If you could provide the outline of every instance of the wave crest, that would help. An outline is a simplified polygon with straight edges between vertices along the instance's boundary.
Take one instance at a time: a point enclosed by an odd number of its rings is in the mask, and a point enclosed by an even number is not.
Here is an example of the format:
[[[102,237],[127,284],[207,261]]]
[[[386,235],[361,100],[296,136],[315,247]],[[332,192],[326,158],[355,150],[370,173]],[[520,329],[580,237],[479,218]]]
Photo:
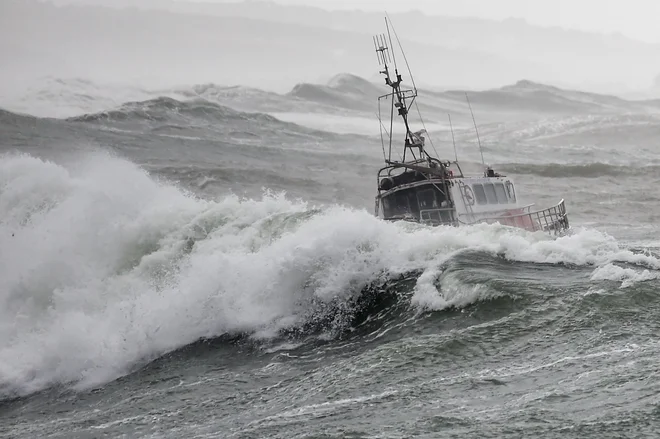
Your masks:
[[[261,113],[244,113],[206,100],[198,99],[187,101],[182,101],[169,97],[160,97],[144,101],[132,102],[124,104],[117,109],[68,118],[67,121],[80,122],[97,122],[104,121],[117,122],[139,120],[166,122],[182,117],[205,119],[211,121],[236,120],[252,120],[256,122],[279,122],[275,117]]]
[[[443,264],[465,251],[485,252],[515,261],[588,265],[601,265],[621,261],[659,270],[660,260],[621,249],[613,238],[588,229],[554,240],[546,236],[494,225],[454,228],[383,222],[364,211],[334,206],[318,209],[268,193],[260,200],[229,197],[216,202],[199,199],[167,183],[159,182],[131,163],[102,154],[87,156],[66,167],[25,155],[0,157],[0,286],[0,395],[26,394],[60,382],[84,388],[109,381],[154,358],[199,340],[229,334],[247,334],[257,338],[277,336],[280,331],[325,321],[344,329],[360,309],[358,302],[365,288],[412,272],[427,273],[411,280],[415,284],[413,306],[435,309],[467,305],[489,297],[488,292],[452,287],[450,277],[437,284],[433,279]]]

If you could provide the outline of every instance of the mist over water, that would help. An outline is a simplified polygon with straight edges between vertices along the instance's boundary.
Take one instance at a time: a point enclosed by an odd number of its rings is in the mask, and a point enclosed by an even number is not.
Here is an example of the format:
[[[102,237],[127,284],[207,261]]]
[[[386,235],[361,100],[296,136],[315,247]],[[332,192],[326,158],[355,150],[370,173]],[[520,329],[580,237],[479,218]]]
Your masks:
[[[656,370],[660,274],[658,187],[660,180],[660,103],[654,99],[634,100],[519,79],[470,93],[486,162],[516,181],[520,200],[543,208],[565,199],[572,233],[558,238],[497,225],[434,227],[381,221],[373,216],[376,175],[383,162],[376,98],[388,90],[371,78],[374,65],[338,70],[322,80],[315,70],[328,67],[309,58],[309,71],[297,71],[282,60],[265,73],[292,83],[278,88],[255,85],[257,73],[236,64],[237,51],[217,59],[237,80],[208,72],[150,81],[119,70],[107,71],[107,79],[80,69],[76,75],[59,75],[55,63],[45,79],[11,77],[26,87],[0,86],[0,437],[455,437],[655,437],[659,403]],[[481,155],[464,92],[420,85],[418,102],[431,145],[442,159],[458,157],[464,171],[481,173]],[[45,8],[43,15],[67,13],[126,20],[128,12],[76,7],[60,10]],[[167,18],[208,26],[212,19],[168,13]],[[135,22],[152,16],[156,27],[164,13],[140,11]],[[457,147],[455,153],[446,113],[451,113]],[[427,68],[411,49],[412,68]],[[71,46],[71,64],[85,50]],[[205,47],[194,47],[190,58],[200,59]],[[296,44],[293,32],[278,45]],[[146,44],[123,60],[127,66]],[[415,114],[414,129],[423,128]],[[273,22],[287,19],[273,13]]]

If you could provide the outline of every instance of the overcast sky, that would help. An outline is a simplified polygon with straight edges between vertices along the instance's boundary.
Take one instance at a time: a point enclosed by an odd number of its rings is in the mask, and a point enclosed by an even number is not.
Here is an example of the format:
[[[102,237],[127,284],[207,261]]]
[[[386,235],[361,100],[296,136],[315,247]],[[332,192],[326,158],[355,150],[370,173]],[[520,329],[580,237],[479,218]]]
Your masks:
[[[359,9],[379,11],[397,12],[415,9],[421,10],[428,14],[441,15],[467,16],[497,19],[512,17],[523,18],[531,23],[543,25],[552,25],[570,28],[602,32],[619,32],[631,38],[649,42],[660,43],[660,0],[274,0],[278,3],[316,6],[328,9]],[[233,0],[214,0],[218,1],[235,1]]]

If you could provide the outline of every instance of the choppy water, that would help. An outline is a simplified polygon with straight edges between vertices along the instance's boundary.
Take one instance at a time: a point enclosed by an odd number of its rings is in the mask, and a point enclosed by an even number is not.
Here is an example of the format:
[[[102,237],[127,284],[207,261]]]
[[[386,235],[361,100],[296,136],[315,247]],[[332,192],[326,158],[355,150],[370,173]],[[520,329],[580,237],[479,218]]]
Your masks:
[[[383,161],[377,122],[362,102],[378,92],[354,78],[342,76],[325,86],[303,85],[286,95],[208,85],[168,90],[108,90],[85,81],[57,81],[4,103],[0,123],[0,437],[388,437],[656,437],[660,426],[659,331],[660,242],[658,237],[660,166],[660,122],[653,102],[636,103],[558,91],[529,83],[473,96],[488,162],[515,179],[524,200],[546,206],[565,198],[574,233],[559,239],[494,225],[454,228],[380,222],[372,216],[376,172]],[[464,107],[452,93],[430,95],[423,107],[435,146],[444,157],[454,157],[442,111],[455,108],[460,160],[476,169],[479,155]]]

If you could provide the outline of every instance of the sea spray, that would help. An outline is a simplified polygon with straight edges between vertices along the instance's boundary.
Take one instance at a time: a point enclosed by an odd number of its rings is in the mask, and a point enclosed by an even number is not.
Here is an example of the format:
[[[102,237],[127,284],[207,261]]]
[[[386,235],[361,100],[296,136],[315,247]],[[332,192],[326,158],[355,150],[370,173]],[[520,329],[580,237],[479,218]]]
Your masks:
[[[266,194],[262,199],[242,199],[232,196],[214,202],[200,199],[167,182],[160,182],[129,161],[101,153],[83,156],[65,166],[26,155],[5,155],[0,158],[0,385],[4,394],[27,394],[61,382],[83,388],[107,382],[160,355],[203,338],[240,333],[277,336],[279,330],[302,324],[328,310],[323,303],[350,303],[371,283],[421,269],[412,306],[426,307],[465,306],[489,296],[477,288],[470,293],[451,293],[451,278],[439,283],[434,281],[446,260],[463,251],[479,251],[525,262],[603,266],[618,261],[658,270],[660,263],[654,256],[634,253],[620,247],[614,238],[588,228],[558,239],[496,225],[433,228],[414,224],[381,222],[366,211],[337,206],[315,207],[285,199],[283,195]],[[602,269],[594,277],[604,278]]]

